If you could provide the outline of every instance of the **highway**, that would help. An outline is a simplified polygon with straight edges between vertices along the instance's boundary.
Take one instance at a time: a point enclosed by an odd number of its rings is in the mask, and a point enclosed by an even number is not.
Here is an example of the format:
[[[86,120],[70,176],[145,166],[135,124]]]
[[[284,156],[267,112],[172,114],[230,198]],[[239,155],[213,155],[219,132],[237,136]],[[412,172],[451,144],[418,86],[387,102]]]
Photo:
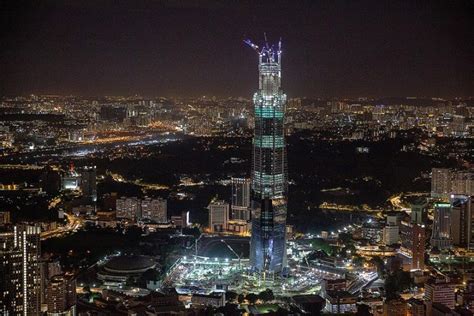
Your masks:
[[[65,213],[64,214],[65,216],[67,221],[67,225],[61,226],[53,230],[47,231],[41,233],[41,240],[45,240],[51,238],[57,237],[61,237],[69,233],[76,231],[82,227],[84,223],[84,220],[78,217],[71,214]]]

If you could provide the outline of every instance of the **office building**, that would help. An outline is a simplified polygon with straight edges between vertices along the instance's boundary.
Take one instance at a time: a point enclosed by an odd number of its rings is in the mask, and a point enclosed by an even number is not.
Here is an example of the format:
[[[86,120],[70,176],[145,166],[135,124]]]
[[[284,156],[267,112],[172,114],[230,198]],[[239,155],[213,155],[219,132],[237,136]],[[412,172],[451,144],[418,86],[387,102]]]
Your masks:
[[[222,200],[217,200],[211,202],[208,207],[209,211],[209,228],[211,232],[222,232],[227,230],[227,226],[229,219],[229,204]]]
[[[408,307],[409,315],[414,316],[425,316],[425,305],[423,301],[418,299],[417,299],[412,298],[408,300]]]
[[[66,275],[65,274],[53,276],[50,280],[47,289],[47,316],[76,316],[76,282],[73,276]]]
[[[425,247],[426,237],[425,226],[414,223],[402,221],[400,228],[400,234],[401,246],[399,250],[401,253],[411,259],[411,270],[424,270],[425,266],[424,262],[425,252]]]
[[[413,224],[411,229],[412,233],[411,236],[412,240],[411,251],[412,255],[412,259],[411,270],[424,270],[425,266],[425,247],[426,239],[425,226],[417,224]]]
[[[437,198],[445,200],[448,200],[451,194],[460,195],[467,195],[469,196],[474,195],[474,172],[470,170],[453,170],[445,168],[433,168],[432,171],[431,194],[432,198]]]
[[[474,172],[470,171],[458,171],[453,173],[452,180],[452,190],[451,190],[453,194],[462,195],[467,195],[469,196],[474,195]]]
[[[376,244],[382,241],[383,241],[383,223],[376,221],[367,221],[369,222],[364,222],[361,229],[362,238],[363,238],[367,240],[372,244]]]
[[[446,168],[432,168],[431,191],[431,196],[435,198],[443,198],[447,199],[451,192],[451,170]]]
[[[472,211],[471,207],[472,205],[470,196],[460,195],[451,195],[450,201],[451,203],[451,234],[453,245],[467,248],[469,244],[472,234],[471,230],[472,224]]]
[[[159,223],[167,223],[167,200],[160,198],[154,198],[154,199],[146,197],[141,202],[141,218],[150,220]]]
[[[425,285],[425,291],[424,298],[427,304],[429,310],[433,303],[439,303],[444,305],[451,309],[455,308],[455,284],[444,278],[430,278]]]
[[[386,224],[384,228],[383,229],[382,236],[384,245],[390,245],[397,244],[399,241],[399,225],[398,227],[399,222],[398,217],[395,215],[387,215],[386,220]]]
[[[43,170],[43,171],[40,176],[39,180],[39,184],[42,190],[47,193],[50,194],[57,194],[61,188],[61,177],[58,171],[58,170],[52,168],[48,166]]]
[[[40,253],[40,226],[17,225],[13,227],[11,231],[0,233],[0,265],[2,273],[0,281],[0,314],[5,315],[22,315],[27,316],[40,314],[41,290],[41,281],[39,261]]]
[[[190,219],[190,212],[188,211],[183,211],[180,216],[175,215],[171,216],[170,220],[173,225],[178,228],[183,228],[187,227],[191,224]]]
[[[432,234],[431,238],[430,243],[433,248],[435,247],[441,250],[451,247],[452,243],[451,228],[451,205],[448,203],[436,203],[434,211],[434,218]]]
[[[420,199],[411,205],[411,222],[420,225],[426,224],[427,219],[427,215],[426,204],[424,199]]]
[[[10,212],[8,211],[0,211],[0,227],[3,226],[10,224]]]
[[[286,246],[285,233],[287,210],[287,191],[288,187],[287,172],[286,144],[284,132],[284,120],[286,97],[281,88],[281,41],[276,49],[266,44],[261,48],[247,40],[247,44],[257,51],[259,58],[259,90],[255,93],[253,98],[255,118],[255,126],[253,142],[251,197],[252,229],[250,248],[250,263],[253,270],[260,273],[281,273],[286,266]]]
[[[98,201],[97,200],[97,187],[96,178],[97,174],[95,165],[92,167],[84,167],[81,172],[81,179],[80,186],[83,196],[89,199],[94,202]]]
[[[340,291],[334,290],[336,291],[327,291],[325,296],[326,302],[325,311],[332,314],[355,313],[357,309],[356,305],[357,301],[357,296],[347,291]]]
[[[40,267],[41,289],[41,305],[46,304],[47,288],[49,281],[52,277],[57,275],[62,274],[62,269],[59,260],[55,260],[51,259],[52,260],[43,260],[39,262]]]
[[[134,222],[141,217],[141,202],[138,198],[134,197],[122,197],[116,200],[116,217],[119,219],[124,219],[129,220]]]
[[[399,226],[395,225],[386,225],[383,229],[383,241],[384,245],[390,245],[397,244],[399,241]]]
[[[232,182],[231,210],[231,219],[234,221],[250,221],[250,186],[251,182],[250,179],[244,178],[232,178],[231,182]]]
[[[383,307],[383,316],[406,316],[408,311],[407,308],[407,303],[402,299],[391,299],[393,300],[388,300],[384,302]]]

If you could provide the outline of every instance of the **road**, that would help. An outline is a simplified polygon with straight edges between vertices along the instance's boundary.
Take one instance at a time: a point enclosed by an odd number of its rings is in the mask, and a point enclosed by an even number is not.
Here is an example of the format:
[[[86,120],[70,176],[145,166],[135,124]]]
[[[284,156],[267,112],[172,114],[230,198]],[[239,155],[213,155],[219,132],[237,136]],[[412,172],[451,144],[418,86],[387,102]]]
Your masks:
[[[70,233],[77,230],[83,226],[84,222],[84,220],[72,214],[64,213],[65,216],[67,221],[67,225],[61,226],[53,230],[48,231],[44,232],[41,233],[41,239],[44,240],[55,237],[61,237],[68,233]]]
[[[406,204],[401,200],[402,196],[406,197],[413,196],[425,196],[429,194],[425,192],[405,192],[390,197],[388,200],[391,204],[394,209],[403,211],[410,210],[410,205]]]
[[[351,294],[354,294],[359,292],[364,288],[370,285],[370,284],[378,279],[378,274],[375,272],[367,273],[363,272],[365,273],[360,273],[356,280],[352,283],[348,290]]]

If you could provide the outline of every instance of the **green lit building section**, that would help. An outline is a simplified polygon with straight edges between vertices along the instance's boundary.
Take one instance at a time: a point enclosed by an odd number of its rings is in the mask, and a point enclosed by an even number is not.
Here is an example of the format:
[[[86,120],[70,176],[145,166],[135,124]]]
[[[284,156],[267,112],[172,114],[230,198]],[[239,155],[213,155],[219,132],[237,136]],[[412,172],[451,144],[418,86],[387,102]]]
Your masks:
[[[254,145],[263,148],[282,148],[285,146],[284,142],[284,138],[281,136],[266,135],[262,135],[254,138]]]
[[[287,193],[288,187],[284,122],[285,112],[286,96],[281,88],[281,43],[275,48],[267,43],[261,48],[247,40],[248,45],[257,51],[259,60],[259,86],[253,97],[255,121],[252,155],[252,186],[251,197],[252,219],[252,232],[250,244],[250,261],[252,272],[263,273],[268,276],[283,272],[287,265],[286,260],[286,231]]]
[[[284,113],[282,109],[277,107],[269,106],[258,106],[256,107],[255,108],[255,116],[263,118],[278,118],[283,119],[284,115]]]
[[[259,171],[255,171],[254,173],[255,181],[259,182],[263,184],[274,184],[283,183],[284,179],[284,175],[282,174],[277,174],[273,175],[257,172]]]

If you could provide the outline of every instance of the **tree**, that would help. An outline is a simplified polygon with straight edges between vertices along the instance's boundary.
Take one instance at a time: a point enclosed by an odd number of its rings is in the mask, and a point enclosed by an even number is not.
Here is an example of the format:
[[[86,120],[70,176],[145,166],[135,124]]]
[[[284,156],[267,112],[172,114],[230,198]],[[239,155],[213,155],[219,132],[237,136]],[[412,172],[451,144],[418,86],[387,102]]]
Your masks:
[[[369,306],[365,304],[359,304],[358,303],[357,308],[356,316],[367,316],[371,315]]]
[[[229,302],[234,301],[238,296],[236,292],[231,291],[227,291],[226,294],[226,300]]]
[[[397,298],[400,293],[408,289],[412,286],[412,281],[409,272],[404,271],[400,269],[391,274],[386,277],[384,287],[385,287],[386,295],[387,299]]]
[[[206,315],[211,316],[216,314],[216,308],[212,306],[208,305],[208,307],[207,305],[204,311],[204,315]]]
[[[385,269],[385,262],[378,256],[374,256],[371,260],[370,262],[374,265],[377,269],[378,274],[381,275],[384,273]]]
[[[218,312],[222,313],[224,315],[235,316],[233,315],[238,316],[242,315],[243,310],[240,310],[236,304],[231,304],[227,303],[225,306],[221,307],[218,308],[217,311]]]
[[[243,294],[239,294],[237,299],[239,304],[242,304],[245,299],[245,296]]]
[[[363,257],[359,256],[354,256],[352,260],[353,264],[357,267],[362,267],[364,264],[365,263],[365,259]]]
[[[346,246],[349,245],[353,244],[352,237],[352,235],[348,233],[340,233],[338,236],[338,237],[342,244]]]
[[[141,236],[143,232],[141,228],[137,226],[132,226],[128,228],[126,232],[127,239],[133,241],[138,241]]]
[[[274,295],[272,290],[269,289],[265,289],[267,290],[261,292],[258,294],[258,298],[263,301],[266,302],[274,300]]]
[[[250,294],[247,294],[246,298],[250,303],[251,304],[255,304],[258,299],[258,296],[257,295],[253,293],[248,293]]]

